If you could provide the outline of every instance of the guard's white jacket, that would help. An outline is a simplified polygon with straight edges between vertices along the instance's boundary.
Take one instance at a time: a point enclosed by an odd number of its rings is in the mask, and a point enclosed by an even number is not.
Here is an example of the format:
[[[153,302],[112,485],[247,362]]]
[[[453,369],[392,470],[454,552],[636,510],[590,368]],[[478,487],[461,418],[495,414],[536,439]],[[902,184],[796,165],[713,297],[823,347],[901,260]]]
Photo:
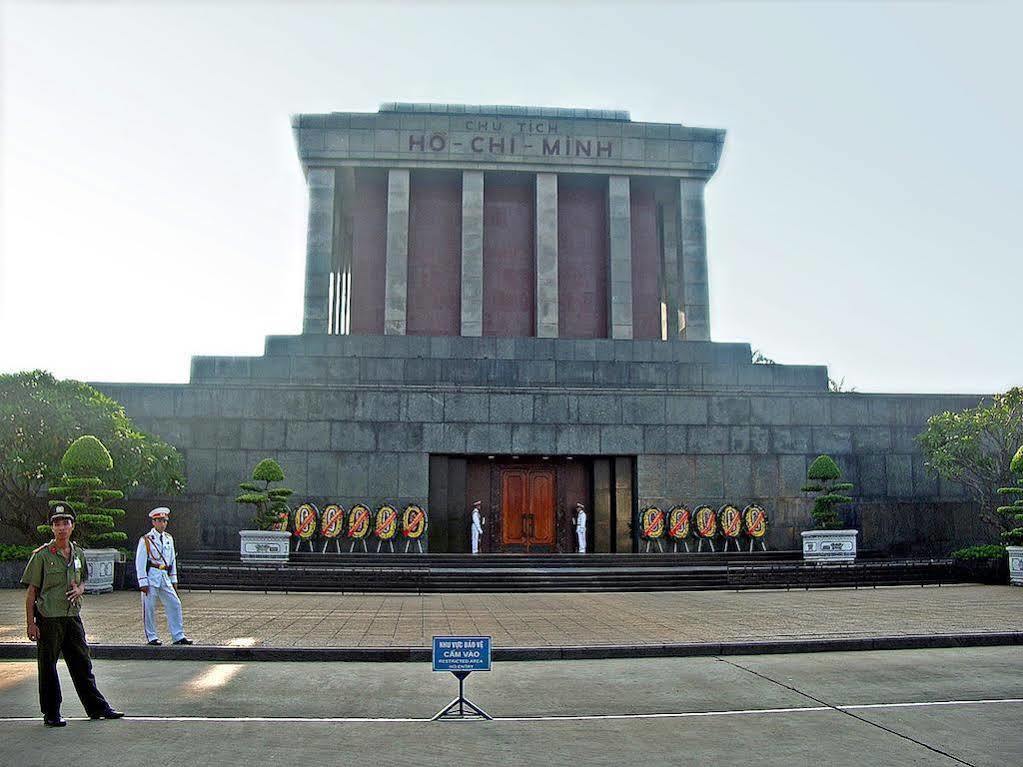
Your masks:
[[[176,554],[172,536],[168,533],[159,534],[154,528],[139,539],[136,552],[135,563],[137,577],[139,587],[150,586],[158,588],[178,582],[176,567]],[[167,569],[162,569],[154,565],[162,565]]]
[[[575,529],[577,533],[586,533],[586,513],[583,511],[579,511],[576,517],[576,522]]]

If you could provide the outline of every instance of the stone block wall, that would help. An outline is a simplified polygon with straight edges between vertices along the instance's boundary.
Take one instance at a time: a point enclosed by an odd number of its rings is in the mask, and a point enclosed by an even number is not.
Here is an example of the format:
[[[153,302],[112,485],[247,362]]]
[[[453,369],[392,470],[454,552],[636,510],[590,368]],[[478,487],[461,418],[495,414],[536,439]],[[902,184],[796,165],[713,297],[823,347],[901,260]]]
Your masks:
[[[264,456],[280,460],[298,502],[391,504],[428,503],[430,454],[485,454],[636,455],[638,504],[763,503],[772,517],[769,546],[793,549],[808,518],[809,501],[800,491],[809,461],[822,451],[832,454],[856,489],[855,521],[863,527],[863,547],[926,550],[930,544],[915,537],[915,529],[953,531],[952,538],[975,540],[961,490],[928,477],[914,439],[934,412],[976,405],[978,396],[829,394],[825,367],[751,365],[749,345],[692,342],[436,337],[297,336],[268,338],[266,355],[256,358],[195,358],[190,385],[97,384],[120,402],[140,425],[175,444],[186,456],[189,485],[186,497],[174,502],[200,514],[198,547],[233,549],[252,512],[232,502],[238,486]],[[948,533],[934,545],[946,548]],[[948,523],[922,525],[923,518]]]

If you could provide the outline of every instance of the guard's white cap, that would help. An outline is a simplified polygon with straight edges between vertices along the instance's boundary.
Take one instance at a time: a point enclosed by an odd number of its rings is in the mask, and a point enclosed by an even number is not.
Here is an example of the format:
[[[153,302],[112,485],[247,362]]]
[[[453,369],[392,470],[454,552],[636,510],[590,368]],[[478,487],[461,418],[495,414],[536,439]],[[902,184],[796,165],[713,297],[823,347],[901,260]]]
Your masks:
[[[170,509],[166,507],[158,507],[150,511],[148,515],[150,519],[164,518],[165,519],[169,518],[170,513]]]

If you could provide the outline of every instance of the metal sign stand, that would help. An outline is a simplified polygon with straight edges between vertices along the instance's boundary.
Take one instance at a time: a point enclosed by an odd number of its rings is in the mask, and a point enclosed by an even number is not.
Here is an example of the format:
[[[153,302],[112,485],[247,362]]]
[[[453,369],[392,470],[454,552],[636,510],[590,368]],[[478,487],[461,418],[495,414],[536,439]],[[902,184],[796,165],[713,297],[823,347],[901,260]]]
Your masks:
[[[458,697],[453,700],[443,709],[434,716],[431,721],[459,719],[475,719],[492,720],[491,716],[474,704],[464,696],[464,680],[473,672],[469,671],[453,671],[451,672],[458,680],[459,684]]]

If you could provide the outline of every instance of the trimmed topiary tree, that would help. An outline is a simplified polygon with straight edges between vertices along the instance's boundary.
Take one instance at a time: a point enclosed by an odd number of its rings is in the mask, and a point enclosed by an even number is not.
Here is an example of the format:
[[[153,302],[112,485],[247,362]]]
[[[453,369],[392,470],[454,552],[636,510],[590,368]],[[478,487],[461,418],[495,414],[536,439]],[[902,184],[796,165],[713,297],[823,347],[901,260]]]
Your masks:
[[[127,541],[126,533],[115,530],[115,520],[124,519],[125,510],[117,508],[108,508],[103,504],[125,497],[121,490],[104,488],[104,478],[113,470],[113,461],[108,450],[99,439],[91,435],[84,435],[72,442],[65,452],[61,461],[62,479],[59,485],[48,488],[49,494],[55,497],[48,502],[51,507],[65,502],[76,512],[75,537],[86,548],[113,547]],[[50,534],[49,525],[39,525],[39,533]]]
[[[39,526],[46,526],[48,515],[39,501],[49,487],[63,484],[61,462],[65,450],[75,439],[86,434],[96,436],[108,450],[113,461],[113,469],[103,477],[106,485],[129,493],[138,488],[147,488],[159,496],[177,495],[185,486],[183,457],[171,445],[139,429],[116,401],[86,384],[77,381],[56,379],[44,370],[0,374],[0,523],[18,533],[28,542],[36,537]]]
[[[836,462],[829,455],[820,455],[811,464],[807,473],[808,483],[801,488],[805,492],[813,492],[818,493],[811,513],[817,529],[842,529],[842,522],[836,509],[839,505],[852,502],[853,498],[844,494],[854,487],[851,483],[841,482],[842,474]]]
[[[280,529],[286,529],[290,510],[286,500],[293,494],[294,490],[284,487],[270,488],[271,483],[284,481],[285,475],[279,463],[272,459],[264,459],[257,464],[252,475],[252,482],[243,482],[239,486],[244,492],[235,498],[236,502],[256,506],[256,514],[253,520],[253,524],[257,530],[272,530],[283,520],[285,524]]]
[[[1022,444],[1015,454],[1010,465],[1010,470],[1018,477],[1016,485],[997,489],[999,494],[1014,497],[1009,505],[998,507],[997,511],[1008,518],[1015,526],[1011,529],[1002,533],[1001,538],[1006,545],[1015,546],[1023,546],[1023,446]]]

